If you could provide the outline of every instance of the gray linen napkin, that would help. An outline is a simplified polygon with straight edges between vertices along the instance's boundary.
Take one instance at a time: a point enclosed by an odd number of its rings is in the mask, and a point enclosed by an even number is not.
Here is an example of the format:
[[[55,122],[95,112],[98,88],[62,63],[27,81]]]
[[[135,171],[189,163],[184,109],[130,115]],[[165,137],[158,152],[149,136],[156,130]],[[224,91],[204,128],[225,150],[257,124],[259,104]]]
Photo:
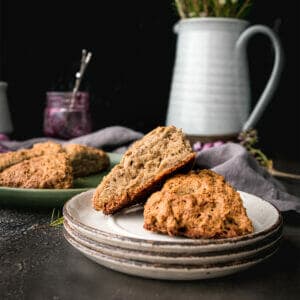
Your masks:
[[[199,152],[196,159],[196,166],[200,168],[207,168],[211,169],[217,173],[223,175],[228,182],[238,190],[244,191],[260,197],[276,206],[281,211],[289,211],[293,210],[300,213],[300,199],[287,193],[283,185],[272,176],[263,168],[259,165],[255,159],[249,154],[245,148],[238,144],[232,143],[226,143],[226,144]]]
[[[202,168],[209,168],[224,176],[227,181],[238,190],[244,191],[258,196],[272,203],[281,211],[289,211],[293,210],[300,213],[300,199],[287,193],[284,186],[259,165],[256,161],[241,145],[233,143],[227,143],[221,146],[215,147],[199,152],[197,156],[195,166]],[[52,139],[51,140],[64,144],[67,143],[75,143],[87,145],[100,148],[107,148],[115,151],[124,152],[130,143],[142,137],[143,134],[127,128],[119,126],[112,126],[100,130],[90,134],[67,141]],[[0,145],[12,150],[31,147],[34,143],[49,140],[49,138],[37,138],[24,141],[1,141]]]

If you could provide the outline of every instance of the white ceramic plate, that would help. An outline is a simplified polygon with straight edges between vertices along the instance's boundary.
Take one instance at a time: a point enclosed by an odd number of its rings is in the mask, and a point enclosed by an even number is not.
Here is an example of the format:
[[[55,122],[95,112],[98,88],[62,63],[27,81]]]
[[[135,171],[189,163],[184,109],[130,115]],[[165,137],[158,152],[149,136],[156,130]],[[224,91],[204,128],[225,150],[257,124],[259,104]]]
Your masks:
[[[282,224],[282,218],[279,212],[274,206],[258,197],[244,192],[239,192],[248,215],[252,221],[254,226],[254,233],[240,237],[223,239],[191,239],[179,237],[172,237],[165,235],[150,232],[143,228],[143,216],[141,207],[131,208],[113,216],[107,216],[94,210],[92,206],[92,197],[94,190],[90,190],[74,197],[65,204],[63,212],[65,218],[69,225],[75,230],[88,238],[98,242],[123,248],[150,251],[177,253],[187,252],[190,253],[200,253],[214,251],[232,250],[259,242],[280,229]]]
[[[205,265],[215,263],[233,262],[260,255],[267,251],[268,252],[271,247],[277,247],[281,238],[281,230],[258,243],[234,250],[224,251],[193,254],[191,255],[187,253],[161,253],[150,251],[133,250],[121,248],[120,247],[105,245],[90,239],[71,228],[67,221],[65,219],[64,224],[65,231],[68,235],[77,242],[82,245],[101,254],[111,256],[117,258],[122,258],[144,262],[165,264],[196,265]]]
[[[149,278],[172,280],[190,280],[214,278],[224,276],[242,271],[259,263],[271,256],[276,252],[277,248],[269,248],[271,250],[253,258],[242,260],[237,262],[213,264],[205,266],[189,265],[174,265],[154,264],[118,258],[102,254],[86,247],[76,241],[65,232],[65,237],[68,242],[88,258],[101,265],[114,270],[131,275]]]

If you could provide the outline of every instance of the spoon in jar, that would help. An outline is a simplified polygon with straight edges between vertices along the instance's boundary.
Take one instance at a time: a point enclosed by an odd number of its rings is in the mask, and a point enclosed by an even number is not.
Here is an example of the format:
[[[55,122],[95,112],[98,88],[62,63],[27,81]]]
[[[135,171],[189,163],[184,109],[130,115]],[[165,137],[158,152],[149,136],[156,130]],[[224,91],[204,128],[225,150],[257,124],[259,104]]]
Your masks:
[[[82,51],[82,53],[81,62],[79,71],[77,73],[76,71],[75,78],[76,78],[74,87],[72,93],[71,101],[70,106],[72,108],[74,107],[76,95],[79,89],[81,82],[82,79],[88,64],[89,64],[90,60],[91,60],[92,54],[91,52],[87,52],[84,48]]]

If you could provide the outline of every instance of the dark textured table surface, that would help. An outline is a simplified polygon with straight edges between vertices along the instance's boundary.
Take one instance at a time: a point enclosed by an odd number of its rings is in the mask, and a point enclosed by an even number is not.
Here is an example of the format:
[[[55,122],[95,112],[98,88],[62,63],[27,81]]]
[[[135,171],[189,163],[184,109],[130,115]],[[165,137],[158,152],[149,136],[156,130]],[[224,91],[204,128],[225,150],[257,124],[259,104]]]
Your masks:
[[[0,208],[0,299],[115,299],[231,299],[299,299],[300,295],[300,216],[293,213],[284,214],[284,229],[283,240],[277,253],[265,262],[240,273],[222,278],[205,280],[176,282],[146,279],[130,276],[109,270],[91,261],[82,255],[65,241],[62,232],[62,227],[53,227],[49,226],[52,210],[36,211],[26,209]],[[291,193],[300,196],[300,182],[289,180],[282,181]],[[297,171],[296,165],[282,162],[281,166],[288,170]]]

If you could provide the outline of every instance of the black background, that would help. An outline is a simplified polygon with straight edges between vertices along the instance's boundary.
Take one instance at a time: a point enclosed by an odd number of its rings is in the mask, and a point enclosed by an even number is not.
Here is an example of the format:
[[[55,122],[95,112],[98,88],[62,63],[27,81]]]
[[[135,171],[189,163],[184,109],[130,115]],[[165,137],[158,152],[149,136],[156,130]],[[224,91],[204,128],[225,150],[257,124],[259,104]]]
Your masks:
[[[176,38],[172,31],[173,25],[178,19],[171,0],[137,1],[53,1],[23,1],[7,0],[0,2],[1,23],[0,44],[0,79],[8,82],[8,96],[14,127],[12,138],[21,140],[43,135],[42,126],[46,91],[71,89],[74,81],[73,77],[78,68],[82,47],[92,51],[94,56],[88,67],[82,87],[90,91],[94,130],[116,124],[126,126],[146,133],[157,125],[163,125],[165,121],[176,43]],[[254,24],[264,24],[276,30],[281,39],[285,54],[285,66],[277,92],[257,126],[260,140],[260,147],[273,158],[299,159],[299,154],[299,74],[299,1],[286,1],[256,0],[248,19]],[[257,36],[250,41],[249,52],[253,105],[264,87],[273,63],[273,54],[269,42],[265,37]]]

